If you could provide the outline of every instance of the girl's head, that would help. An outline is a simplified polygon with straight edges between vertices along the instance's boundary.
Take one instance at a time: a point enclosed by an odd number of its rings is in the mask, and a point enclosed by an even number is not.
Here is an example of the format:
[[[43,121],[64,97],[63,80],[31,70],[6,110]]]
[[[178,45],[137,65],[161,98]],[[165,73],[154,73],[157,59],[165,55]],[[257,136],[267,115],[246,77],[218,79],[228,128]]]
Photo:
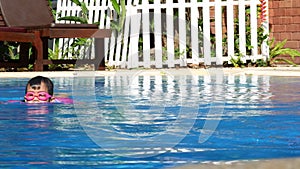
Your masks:
[[[37,76],[29,80],[26,86],[24,100],[25,98],[25,102],[30,103],[41,103],[50,102],[54,100],[53,93],[53,84],[51,80],[49,78],[41,76]]]

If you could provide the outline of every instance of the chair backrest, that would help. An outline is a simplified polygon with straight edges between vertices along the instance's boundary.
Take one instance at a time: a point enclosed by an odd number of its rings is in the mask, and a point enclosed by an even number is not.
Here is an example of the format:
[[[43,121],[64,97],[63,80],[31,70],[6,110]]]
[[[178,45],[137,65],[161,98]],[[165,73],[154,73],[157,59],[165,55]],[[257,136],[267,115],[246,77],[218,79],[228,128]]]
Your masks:
[[[49,5],[48,0],[0,0],[0,11],[7,27],[49,27],[53,22],[54,24],[54,18],[52,14],[51,9]]]
[[[6,27],[6,25],[3,17],[1,12],[1,8],[0,11],[0,27]]]

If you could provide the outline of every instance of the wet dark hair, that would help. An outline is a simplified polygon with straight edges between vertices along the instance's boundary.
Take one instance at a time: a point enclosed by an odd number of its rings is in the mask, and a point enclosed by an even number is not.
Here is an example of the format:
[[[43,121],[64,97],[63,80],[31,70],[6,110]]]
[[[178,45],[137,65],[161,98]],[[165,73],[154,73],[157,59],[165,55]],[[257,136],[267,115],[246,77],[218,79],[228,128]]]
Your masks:
[[[37,76],[35,77],[34,77],[28,81],[26,86],[25,93],[26,95],[27,91],[28,84],[29,85],[31,86],[36,85],[40,85],[42,82],[46,84],[44,85],[46,85],[48,89],[48,93],[51,95],[53,95],[53,83],[49,78],[41,76]]]

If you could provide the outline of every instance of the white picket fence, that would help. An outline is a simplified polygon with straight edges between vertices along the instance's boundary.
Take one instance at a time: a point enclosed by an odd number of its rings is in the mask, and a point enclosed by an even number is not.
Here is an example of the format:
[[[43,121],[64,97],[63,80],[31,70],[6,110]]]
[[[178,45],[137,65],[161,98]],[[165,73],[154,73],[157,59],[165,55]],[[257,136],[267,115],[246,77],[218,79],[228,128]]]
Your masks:
[[[199,0],[191,0],[188,2],[178,0],[178,2],[171,0],[153,0],[153,3],[146,0],[133,0],[127,2],[126,10],[127,10],[125,22],[120,32],[114,31],[111,38],[105,40],[106,48],[106,53],[105,60],[108,65],[123,68],[132,68],[145,67],[143,68],[183,67],[190,63],[203,63],[206,65],[223,65],[224,62],[230,62],[230,58],[237,58],[236,48],[238,48],[243,62],[250,60],[265,59],[268,55],[268,47],[265,43],[259,46],[257,33],[259,24],[257,11],[260,0],[229,0],[225,1],[219,0],[202,0],[202,2],[196,2]],[[111,28],[111,22],[119,19],[112,6],[110,0],[83,0],[86,4],[89,11],[89,23],[100,22],[100,28]],[[81,9],[69,0],[57,0],[57,11],[63,16],[80,15]],[[250,28],[250,39],[246,38],[247,21]],[[233,26],[236,18],[238,21],[238,27]],[[249,50],[246,45],[248,39],[251,46]],[[60,41],[60,47],[68,43]],[[250,14],[246,15],[246,11],[250,10]],[[238,46],[235,44],[238,40]],[[269,24],[266,21],[265,25]],[[268,29],[264,31],[267,33]]]

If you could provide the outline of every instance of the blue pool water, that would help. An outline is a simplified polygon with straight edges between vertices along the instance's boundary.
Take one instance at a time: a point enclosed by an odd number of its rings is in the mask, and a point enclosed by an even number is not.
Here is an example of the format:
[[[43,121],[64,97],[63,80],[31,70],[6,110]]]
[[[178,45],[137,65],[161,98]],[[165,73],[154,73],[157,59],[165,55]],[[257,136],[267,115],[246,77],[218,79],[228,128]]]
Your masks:
[[[20,100],[23,96],[27,78],[11,79],[7,78],[1,79],[0,88],[0,168],[117,168],[167,168],[186,164],[219,161],[246,160],[291,157],[300,157],[300,87],[300,78],[292,77],[246,76],[225,76],[219,81],[213,77],[193,76],[180,76],[176,77],[160,76],[140,76],[133,78],[129,76],[111,76],[113,77],[52,78],[55,85],[55,93],[67,95],[73,99],[76,104],[55,104],[29,105],[22,103],[7,103],[8,100]]]

